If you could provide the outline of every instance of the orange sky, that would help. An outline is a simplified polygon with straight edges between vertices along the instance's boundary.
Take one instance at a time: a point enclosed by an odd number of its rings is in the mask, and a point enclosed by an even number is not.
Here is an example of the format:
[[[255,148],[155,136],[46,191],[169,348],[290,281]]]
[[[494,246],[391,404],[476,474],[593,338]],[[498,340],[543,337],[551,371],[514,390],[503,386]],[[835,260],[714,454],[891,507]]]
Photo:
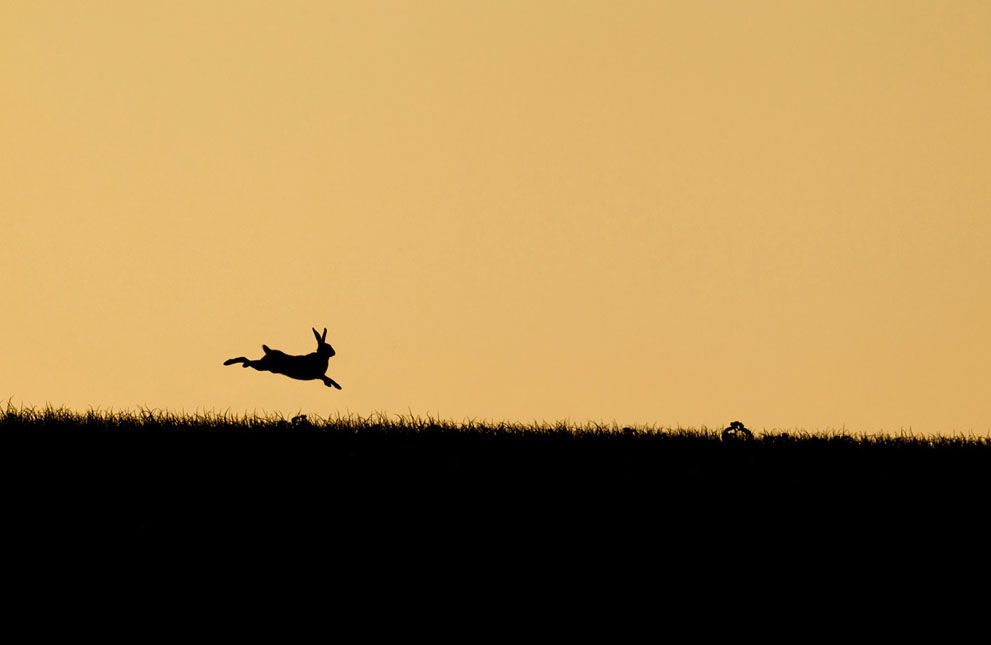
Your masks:
[[[815,2],[445,1],[76,3],[7,0],[0,5],[0,265],[0,397],[16,404],[195,411],[428,414],[450,419],[599,421],[662,426],[722,426],[738,418],[751,427],[988,434],[991,307],[991,3]],[[329,373],[344,390],[221,365],[231,356],[260,357],[262,343],[296,354],[313,351],[312,327],[325,328],[337,352]]]

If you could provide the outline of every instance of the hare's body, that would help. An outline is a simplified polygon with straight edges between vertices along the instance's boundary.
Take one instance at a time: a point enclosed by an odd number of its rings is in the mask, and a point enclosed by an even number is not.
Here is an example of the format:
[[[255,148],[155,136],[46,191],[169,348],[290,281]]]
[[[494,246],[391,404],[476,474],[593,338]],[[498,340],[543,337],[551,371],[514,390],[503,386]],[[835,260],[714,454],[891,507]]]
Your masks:
[[[278,350],[272,350],[263,344],[264,355],[261,359],[252,362],[251,366],[258,370],[282,374],[298,380],[312,380],[322,378],[329,366],[329,356],[313,353],[305,355],[290,355]]]
[[[317,351],[306,355],[290,355],[278,350],[271,349],[263,344],[264,356],[260,359],[253,361],[244,357],[233,358],[225,361],[224,365],[239,363],[245,368],[250,367],[260,371],[266,371],[287,376],[299,380],[321,380],[329,387],[341,389],[340,385],[325,375],[329,364],[329,358],[337,354],[334,350],[325,340],[327,332],[325,328],[322,336],[314,329],[313,331],[318,343]]]

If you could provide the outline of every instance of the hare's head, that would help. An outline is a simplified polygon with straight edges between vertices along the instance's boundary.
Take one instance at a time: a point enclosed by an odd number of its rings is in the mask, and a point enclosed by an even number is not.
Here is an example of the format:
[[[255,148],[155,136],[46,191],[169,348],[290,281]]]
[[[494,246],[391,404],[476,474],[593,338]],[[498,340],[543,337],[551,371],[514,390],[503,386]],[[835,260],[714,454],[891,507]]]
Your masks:
[[[318,345],[317,352],[318,356],[333,357],[336,353],[332,346],[325,341],[328,329],[324,328],[322,336],[314,327],[313,332],[316,338]]]

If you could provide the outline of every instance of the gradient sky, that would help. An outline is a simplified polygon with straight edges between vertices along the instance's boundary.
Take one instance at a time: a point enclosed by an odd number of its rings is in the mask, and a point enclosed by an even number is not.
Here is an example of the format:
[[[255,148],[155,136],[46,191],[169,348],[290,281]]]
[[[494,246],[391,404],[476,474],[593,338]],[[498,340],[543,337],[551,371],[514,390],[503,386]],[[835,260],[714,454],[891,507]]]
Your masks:
[[[0,397],[18,405],[319,414],[428,414],[451,420],[557,421],[720,427],[738,418],[751,428],[985,434],[991,429],[991,181],[991,2],[691,2],[454,0],[73,2],[2,0],[0,6]],[[229,356],[261,357],[261,343],[295,354],[314,350],[311,327],[324,328],[338,353],[328,371],[344,390],[221,364]]]

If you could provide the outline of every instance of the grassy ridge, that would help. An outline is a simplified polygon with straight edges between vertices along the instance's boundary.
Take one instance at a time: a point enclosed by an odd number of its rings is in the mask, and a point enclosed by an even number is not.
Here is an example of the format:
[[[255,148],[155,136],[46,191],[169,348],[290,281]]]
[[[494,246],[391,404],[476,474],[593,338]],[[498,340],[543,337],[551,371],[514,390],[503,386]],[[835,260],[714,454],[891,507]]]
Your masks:
[[[9,405],[0,417],[5,458],[27,526],[112,540],[254,539],[262,542],[310,540],[343,548],[383,549],[397,539],[407,548],[447,545],[511,544],[524,540],[658,541],[681,535],[690,540],[734,540],[733,535],[802,535],[802,531],[844,531],[850,527],[897,525],[910,532],[933,522],[970,522],[967,508],[986,500],[991,462],[991,440],[979,437],[859,436],[803,433],[759,434],[751,439],[723,440],[719,431],[534,424],[528,426],[406,418],[287,419],[279,416],[184,415],[158,411],[118,412],[16,409]]]
[[[6,409],[0,413],[0,429],[9,432],[34,431],[43,432],[110,432],[133,431],[158,432],[281,432],[289,430],[297,432],[343,433],[374,432],[392,434],[456,433],[473,435],[526,436],[531,438],[552,436],[577,438],[622,436],[627,439],[724,441],[721,430],[660,428],[651,426],[627,427],[597,423],[577,424],[567,422],[527,424],[468,420],[460,423],[430,417],[373,415],[367,418],[355,414],[326,419],[301,415],[289,418],[281,414],[179,413],[163,410],[139,408],[137,412],[92,409],[83,413],[63,408],[17,408],[8,402]],[[991,447],[991,438],[974,435],[930,436],[902,433],[898,435],[792,431],[788,432],[758,432],[751,441],[760,444],[796,443],[876,445],[979,449]]]

